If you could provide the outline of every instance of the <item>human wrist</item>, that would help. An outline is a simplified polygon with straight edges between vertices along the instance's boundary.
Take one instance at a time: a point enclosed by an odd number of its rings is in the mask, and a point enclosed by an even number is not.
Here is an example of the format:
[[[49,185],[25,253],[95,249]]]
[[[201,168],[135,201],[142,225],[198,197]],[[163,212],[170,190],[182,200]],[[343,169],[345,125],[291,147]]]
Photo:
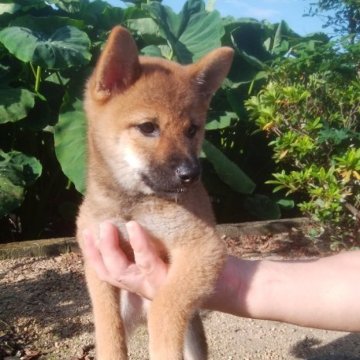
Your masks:
[[[221,273],[217,282],[215,292],[206,301],[204,305],[208,309],[232,314],[238,316],[260,319],[276,319],[277,298],[276,289],[281,288],[284,281],[281,264],[276,262],[263,260],[246,260],[229,256]]]
[[[277,296],[277,289],[282,287],[283,277],[281,273],[281,265],[275,261],[261,260],[257,260],[252,272],[251,275],[247,277],[246,287],[244,287],[242,296],[244,297],[244,316],[256,319],[271,320],[276,320],[273,316],[276,311],[276,307],[278,307]]]
[[[229,255],[217,282],[214,293],[207,299],[204,305],[208,309],[232,314],[238,316],[248,316],[247,303],[247,296],[251,286],[251,280],[258,264],[258,261],[243,260]]]

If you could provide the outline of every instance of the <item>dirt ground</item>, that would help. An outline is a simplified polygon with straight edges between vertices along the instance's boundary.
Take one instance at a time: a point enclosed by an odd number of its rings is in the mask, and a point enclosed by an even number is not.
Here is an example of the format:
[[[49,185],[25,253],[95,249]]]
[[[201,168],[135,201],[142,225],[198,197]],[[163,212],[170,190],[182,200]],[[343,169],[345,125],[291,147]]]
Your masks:
[[[89,360],[94,358],[94,345],[91,309],[82,272],[82,259],[77,253],[69,253],[57,257],[37,258],[23,258],[0,261],[0,359],[9,360],[32,360],[36,359],[63,360]],[[276,359],[351,360],[360,359],[360,334],[324,331],[304,328],[272,322],[238,318],[224,314],[207,312],[203,314],[210,350],[210,359],[219,360],[268,360]],[[230,253],[247,257],[299,257],[319,255],[318,249],[298,241],[293,242],[280,237],[259,236],[247,237],[240,240],[226,239]],[[130,359],[137,360],[148,359],[146,330],[142,328],[137,331],[130,344]]]

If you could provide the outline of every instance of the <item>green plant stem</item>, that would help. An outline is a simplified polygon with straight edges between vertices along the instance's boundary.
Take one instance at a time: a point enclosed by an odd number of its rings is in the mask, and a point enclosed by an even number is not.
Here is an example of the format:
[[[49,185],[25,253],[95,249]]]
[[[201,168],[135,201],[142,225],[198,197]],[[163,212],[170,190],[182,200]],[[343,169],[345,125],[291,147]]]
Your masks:
[[[30,63],[30,67],[35,78],[36,78],[36,72],[33,65],[31,64],[33,63]]]
[[[39,91],[40,84],[41,80],[41,67],[39,66],[37,66],[36,73],[35,85],[35,89],[34,89],[37,94]]]
[[[171,60],[170,61],[175,60],[173,59],[174,53],[173,48],[170,42],[168,40],[167,43],[168,41],[168,45],[170,48],[170,53],[168,57],[167,56],[167,60]]]
[[[63,86],[64,86],[64,84],[60,76],[58,71],[55,72],[55,73],[59,82],[60,85]]]
[[[67,182],[66,189],[69,190],[70,189],[73,183],[72,182],[69,178]]]

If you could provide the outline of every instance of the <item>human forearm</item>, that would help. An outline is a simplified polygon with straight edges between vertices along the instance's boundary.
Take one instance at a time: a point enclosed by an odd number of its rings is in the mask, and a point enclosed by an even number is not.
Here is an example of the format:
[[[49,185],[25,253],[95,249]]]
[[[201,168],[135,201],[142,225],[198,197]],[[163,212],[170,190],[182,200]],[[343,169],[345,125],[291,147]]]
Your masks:
[[[358,286],[360,270],[360,252],[350,252],[316,260],[287,262],[283,261],[255,261],[243,260],[229,257],[226,265],[217,286],[217,290],[212,298],[208,300],[206,306],[212,309],[229,313],[240,316],[286,322],[304,326],[335,330],[354,331],[360,331],[360,287]]]

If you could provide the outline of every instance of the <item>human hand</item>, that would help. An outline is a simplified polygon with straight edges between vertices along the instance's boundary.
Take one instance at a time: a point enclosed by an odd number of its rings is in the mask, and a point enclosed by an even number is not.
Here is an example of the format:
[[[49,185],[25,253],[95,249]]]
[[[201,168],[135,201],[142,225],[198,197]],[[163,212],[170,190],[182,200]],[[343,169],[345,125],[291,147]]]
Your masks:
[[[126,224],[130,244],[133,250],[134,254],[135,263],[130,261],[120,247],[119,238],[119,232],[116,226],[109,221],[105,221],[99,225],[99,239],[94,235],[95,229],[88,229],[83,232],[83,251],[85,259],[89,266],[93,268],[100,279],[109,283],[117,287],[137,294],[148,299],[152,300],[158,290],[166,280],[168,269],[168,265],[163,262],[154,249],[146,232],[140,225],[133,221]],[[243,273],[237,270],[238,263],[235,258],[229,257],[216,285],[214,292],[205,302],[205,307],[217,310],[230,311],[226,309],[231,303],[228,298],[235,298],[238,291],[238,281],[240,277],[236,274]]]
[[[85,259],[89,265],[93,268],[100,279],[118,287],[140,295],[151,300],[155,295],[157,291],[165,281],[167,273],[168,267],[157,254],[149,239],[149,237],[139,224],[133,221],[127,223],[126,227],[129,237],[129,241],[134,253],[135,263],[130,262],[120,247],[119,240],[119,233],[117,227],[109,221],[100,224],[99,238],[98,242],[92,231],[88,229],[83,232],[83,250]]]
[[[118,228],[108,221],[100,224],[99,238],[95,236],[95,229],[86,229],[83,234],[83,251],[85,260],[90,267],[94,269],[99,278],[117,287],[137,294],[148,299],[152,300],[158,290],[165,283],[168,270],[168,265],[163,262],[153,247],[149,237],[139,224],[133,221],[126,224],[126,228],[129,236],[129,242],[134,252],[135,263],[130,261],[120,247]],[[245,304],[247,282],[251,277],[252,269],[256,262],[252,261],[242,260],[229,256],[217,282],[213,293],[203,304],[206,308],[231,313],[237,315],[246,315]]]

